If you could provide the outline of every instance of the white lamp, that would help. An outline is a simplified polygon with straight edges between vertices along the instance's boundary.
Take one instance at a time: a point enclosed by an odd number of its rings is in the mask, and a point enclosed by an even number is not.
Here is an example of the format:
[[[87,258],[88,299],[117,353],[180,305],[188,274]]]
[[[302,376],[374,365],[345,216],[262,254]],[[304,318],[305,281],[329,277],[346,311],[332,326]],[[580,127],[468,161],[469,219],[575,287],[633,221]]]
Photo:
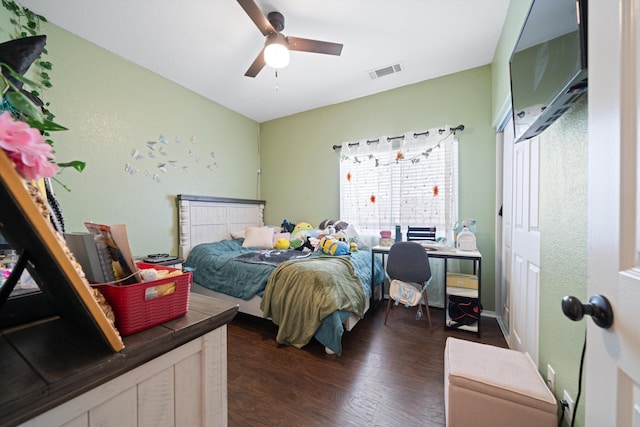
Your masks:
[[[290,55],[285,37],[280,33],[268,35],[265,43],[264,54],[264,59],[267,65],[273,68],[279,69],[287,66],[290,59]]]

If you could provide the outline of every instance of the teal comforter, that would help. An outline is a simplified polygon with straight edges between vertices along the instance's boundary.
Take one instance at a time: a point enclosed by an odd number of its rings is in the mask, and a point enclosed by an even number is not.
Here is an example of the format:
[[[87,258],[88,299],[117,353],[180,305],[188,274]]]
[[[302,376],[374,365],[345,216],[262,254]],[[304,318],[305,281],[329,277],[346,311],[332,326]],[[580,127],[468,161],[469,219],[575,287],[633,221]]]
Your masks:
[[[268,279],[277,266],[263,263],[251,263],[234,260],[238,256],[256,251],[257,250],[242,247],[243,238],[217,242],[201,244],[194,247],[184,263],[184,268],[192,272],[193,281],[199,285],[212,290],[247,300],[256,295],[263,296]],[[365,297],[369,298],[371,294],[371,278],[373,272],[375,284],[384,282],[384,271],[381,263],[376,256],[375,260],[374,271],[371,271],[371,252],[362,250],[351,254],[349,258],[360,281]],[[339,310],[326,317],[314,336],[319,341],[337,354],[341,354],[341,337],[344,331],[342,323],[350,314]],[[321,253],[313,252],[310,257],[322,256]]]

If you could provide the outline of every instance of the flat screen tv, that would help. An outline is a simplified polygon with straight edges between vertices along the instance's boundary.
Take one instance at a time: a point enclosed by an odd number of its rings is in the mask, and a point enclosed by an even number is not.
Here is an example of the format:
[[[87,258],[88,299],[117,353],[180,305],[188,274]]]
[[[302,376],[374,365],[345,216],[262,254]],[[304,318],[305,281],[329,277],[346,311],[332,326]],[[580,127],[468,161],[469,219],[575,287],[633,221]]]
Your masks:
[[[531,138],[541,133],[565,112],[586,93],[588,80],[587,53],[587,0],[534,0],[531,6],[510,60],[511,99],[516,143]]]

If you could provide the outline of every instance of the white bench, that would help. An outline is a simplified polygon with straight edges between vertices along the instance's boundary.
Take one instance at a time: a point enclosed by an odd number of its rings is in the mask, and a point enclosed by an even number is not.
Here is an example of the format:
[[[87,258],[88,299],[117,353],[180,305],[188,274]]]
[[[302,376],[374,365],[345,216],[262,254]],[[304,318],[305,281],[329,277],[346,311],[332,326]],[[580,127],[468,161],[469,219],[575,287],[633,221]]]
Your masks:
[[[517,351],[449,337],[446,342],[444,359],[445,367],[445,400],[446,422],[449,427],[513,426],[524,427],[553,427],[557,425],[557,403],[555,397],[548,388],[528,354]]]

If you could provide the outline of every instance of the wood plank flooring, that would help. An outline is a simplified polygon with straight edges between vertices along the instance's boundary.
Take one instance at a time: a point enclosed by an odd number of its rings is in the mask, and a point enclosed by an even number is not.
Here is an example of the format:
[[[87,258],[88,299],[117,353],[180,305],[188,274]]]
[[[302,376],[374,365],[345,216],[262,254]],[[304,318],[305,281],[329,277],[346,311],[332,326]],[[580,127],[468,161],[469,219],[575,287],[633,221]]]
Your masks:
[[[444,330],[444,310],[431,307],[433,332],[429,332],[426,319],[415,320],[415,309],[397,307],[392,310],[384,326],[384,305],[373,312],[369,312],[351,332],[344,332],[342,356],[326,354],[323,346],[314,340],[302,349],[279,345],[275,340],[277,327],[267,320],[239,314],[228,327],[228,400],[229,426],[444,426],[444,349],[446,337],[451,336],[504,347],[508,347],[494,318],[482,318],[482,338],[471,333]]]

